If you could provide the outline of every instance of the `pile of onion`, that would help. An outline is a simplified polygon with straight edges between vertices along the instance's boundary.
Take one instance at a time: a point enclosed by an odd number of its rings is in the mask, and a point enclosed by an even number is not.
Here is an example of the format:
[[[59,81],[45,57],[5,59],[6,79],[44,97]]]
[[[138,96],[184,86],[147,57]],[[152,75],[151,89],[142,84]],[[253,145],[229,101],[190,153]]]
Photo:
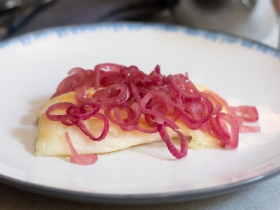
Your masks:
[[[76,126],[86,135],[94,141],[100,141],[105,138],[109,130],[109,121],[117,125],[122,129],[126,131],[130,131],[137,130],[142,132],[151,133],[158,132],[172,155],[179,159],[187,156],[188,140],[180,131],[179,126],[175,123],[179,118],[191,129],[199,129],[208,133],[219,140],[221,147],[238,148],[239,133],[254,132],[259,132],[261,127],[244,125],[244,122],[256,122],[258,119],[258,113],[256,108],[252,106],[248,106],[230,107],[225,100],[212,91],[206,90],[202,92],[198,90],[189,78],[187,73],[166,76],[161,74],[160,70],[160,66],[157,65],[151,73],[147,74],[141,71],[135,66],[126,66],[109,63],[105,63],[95,66],[94,70],[85,70],[81,68],[75,68],[69,71],[69,76],[64,79],[59,85],[52,98],[68,92],[75,91],[76,104],[65,102],[54,104],[46,112],[48,119],[60,122],[68,126]],[[67,132],[65,136],[71,150],[71,160],[80,164],[90,164],[96,162],[97,156],[93,154],[92,156],[79,156],[71,143],[70,137]],[[100,136],[93,136],[91,132],[85,126],[84,121],[90,118],[96,118],[103,121],[104,126]],[[175,147],[172,140],[169,136],[166,128],[170,128],[177,134],[180,141],[180,148]],[[58,109],[62,109],[66,110],[64,115],[55,115],[51,113]],[[140,118],[145,119],[147,126],[142,128],[139,123]],[[96,90],[93,95],[88,93],[87,90],[92,87]]]

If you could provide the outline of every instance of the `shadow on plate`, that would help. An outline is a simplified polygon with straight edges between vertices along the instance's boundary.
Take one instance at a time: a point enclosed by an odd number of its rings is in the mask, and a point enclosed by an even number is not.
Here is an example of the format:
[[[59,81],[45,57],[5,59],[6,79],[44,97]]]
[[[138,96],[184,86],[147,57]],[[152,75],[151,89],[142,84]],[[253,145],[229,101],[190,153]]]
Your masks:
[[[33,155],[35,150],[35,146],[37,135],[37,128],[38,120],[36,116],[36,114],[38,110],[49,98],[50,97],[43,97],[36,100],[31,100],[30,103],[30,109],[25,113],[27,113],[20,121],[21,127],[15,128],[12,132],[12,136],[19,140],[23,145],[24,146],[26,151],[31,154]]]

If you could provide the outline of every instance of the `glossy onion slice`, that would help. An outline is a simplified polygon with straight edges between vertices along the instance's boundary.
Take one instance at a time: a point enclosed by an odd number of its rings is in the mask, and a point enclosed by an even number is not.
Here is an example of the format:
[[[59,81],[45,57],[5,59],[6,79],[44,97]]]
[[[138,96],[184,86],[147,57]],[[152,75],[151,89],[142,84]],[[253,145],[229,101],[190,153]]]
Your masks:
[[[82,165],[89,165],[93,164],[98,160],[98,156],[95,154],[78,154],[74,147],[72,143],[68,132],[65,133],[65,138],[68,144],[70,151],[70,161]]]
[[[158,127],[158,130],[161,136],[163,141],[164,141],[167,146],[167,147],[172,155],[178,159],[180,159],[186,156],[187,154],[187,146],[188,148],[187,142],[187,138],[179,131],[174,129],[173,131],[175,131],[179,137],[180,141],[180,150],[177,149],[171,139],[166,130],[165,126],[160,124],[156,127]]]
[[[210,120],[210,124],[212,129],[212,132],[217,136],[220,141],[220,145],[223,147],[227,146],[227,145],[232,148],[236,148],[238,147],[238,143],[239,127],[237,120],[235,118],[228,114],[222,113],[220,113],[218,114]]]

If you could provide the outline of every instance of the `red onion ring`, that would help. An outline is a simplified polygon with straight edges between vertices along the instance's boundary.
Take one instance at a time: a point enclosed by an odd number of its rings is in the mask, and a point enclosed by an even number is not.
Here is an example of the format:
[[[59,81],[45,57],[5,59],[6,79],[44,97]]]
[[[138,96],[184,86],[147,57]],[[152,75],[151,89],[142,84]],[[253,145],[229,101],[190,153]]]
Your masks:
[[[160,112],[155,110],[147,109],[146,106],[151,99],[155,99],[156,98],[160,100],[161,99],[166,106],[169,113],[172,113],[174,109],[174,106],[170,97],[169,96],[169,95],[162,91],[158,90],[153,90],[146,94],[142,99],[139,105],[140,105],[140,110],[145,114],[149,114],[159,118],[163,120],[169,127],[173,129],[177,129],[179,128],[178,125],[168,118],[167,119],[166,115]]]
[[[86,73],[87,74],[82,85],[82,86],[75,88],[75,97],[78,103],[78,104],[82,105],[83,103],[87,101],[88,96],[87,89],[91,87],[93,82],[94,74],[95,73],[91,70],[87,70]]]
[[[160,134],[162,139],[165,143],[171,154],[178,159],[180,159],[186,156],[187,155],[188,141],[186,138],[180,131],[173,129],[172,130],[176,132],[180,139],[180,151],[176,148],[166,130],[165,126],[160,124],[158,124],[157,129],[158,127],[159,134]]]
[[[130,96],[130,94],[129,89],[127,85],[123,83],[118,83],[120,84],[115,84],[108,86],[98,100],[99,103],[105,105],[120,104],[127,101]]]
[[[205,97],[201,96],[200,97],[190,98],[184,97],[179,95],[175,98],[174,102],[175,106],[180,112],[180,116],[183,121],[189,128],[193,129],[197,129],[201,127],[205,122],[209,120],[213,112],[213,106],[211,102]]]
[[[76,120],[86,120],[93,116],[94,115],[100,110],[100,106],[96,104],[84,104],[80,107],[76,106],[76,105],[69,102],[62,102],[60,103],[54,104],[49,107],[46,112],[48,119],[55,121],[66,121],[71,120],[69,121]],[[56,110],[58,110],[59,109],[66,109],[66,114],[61,115],[52,115],[51,113]]]
[[[100,141],[104,139],[107,135],[109,131],[109,124],[108,120],[105,116],[105,115],[101,113],[98,113],[91,117],[99,118],[98,119],[102,120],[104,125],[101,133],[99,137],[94,137],[90,132],[82,121],[77,121],[75,125],[87,136],[91,139],[95,141]]]
[[[86,135],[93,140],[98,141],[99,141],[105,138],[109,130],[109,126],[108,119],[102,114],[97,112],[100,110],[100,106],[92,103],[84,104],[80,107],[79,107],[74,104],[67,102],[61,102],[63,103],[58,103],[51,106],[50,106],[46,112],[48,119],[55,121],[61,121],[63,124],[68,126],[75,125],[80,128],[81,131]],[[99,119],[103,121],[104,122],[104,126],[102,132],[99,137],[94,137],[88,130],[82,121],[83,120],[87,120],[92,117],[94,117]],[[50,113],[58,109],[66,109],[66,114],[60,115],[53,115]]]
[[[239,127],[238,123],[235,118],[228,114],[222,113],[220,113],[215,116],[216,117],[211,118],[210,123],[212,130],[219,138],[221,147],[225,147],[227,145],[231,147],[232,148],[236,148],[238,147],[239,131]]]
[[[73,68],[68,72],[69,76],[62,80],[62,81],[57,88],[55,93],[50,97],[53,98],[59,95],[73,91],[82,86],[83,86],[85,78],[86,78],[87,74],[87,73],[84,69],[80,68]]]
[[[225,106],[226,111],[228,112],[229,107],[227,102],[225,101],[227,100],[225,100],[220,96],[214,92],[210,90],[206,90],[208,89],[204,90],[205,93],[209,93],[210,94],[219,102],[220,102],[220,103],[224,108]]]
[[[258,121],[259,118],[257,108],[253,106],[246,106],[242,105],[244,106],[230,107],[229,108],[229,113],[234,116],[240,118],[246,122],[254,122]]]
[[[51,113],[59,109],[59,110],[63,109],[67,110],[70,107],[78,107],[74,104],[69,102],[60,102],[62,103],[57,103],[52,105],[47,109],[46,114],[47,118],[53,121],[61,121],[76,120],[76,118],[74,116],[66,114],[52,115]]]
[[[131,91],[133,96],[135,100],[139,103],[141,102],[141,98],[137,87],[136,86],[132,81],[130,84]]]
[[[117,125],[124,130],[135,130],[139,122],[141,115],[140,109],[138,104],[136,102],[133,107],[134,108],[132,108],[127,105],[122,104],[122,105],[107,106],[104,110],[104,113],[107,118],[112,122]],[[127,118],[123,119],[120,112],[120,108],[121,109],[126,112],[127,116]],[[115,115],[115,119],[111,114],[111,112],[113,110]]]
[[[98,160],[98,156],[95,154],[78,154],[74,147],[72,143],[68,132],[65,133],[65,138],[68,145],[70,149],[70,161],[72,162],[76,162],[77,164],[84,165],[89,165],[93,164]]]
[[[222,109],[222,105],[212,94],[204,92],[201,92],[200,94],[210,100],[213,106],[213,113],[211,114],[215,115],[219,113],[219,111],[220,113]]]

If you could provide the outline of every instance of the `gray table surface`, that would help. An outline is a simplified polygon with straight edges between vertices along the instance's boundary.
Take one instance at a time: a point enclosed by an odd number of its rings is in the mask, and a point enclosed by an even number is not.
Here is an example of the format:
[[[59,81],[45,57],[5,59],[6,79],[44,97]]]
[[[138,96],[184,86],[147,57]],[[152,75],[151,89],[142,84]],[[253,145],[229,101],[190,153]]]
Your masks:
[[[77,209],[81,210],[94,209],[106,210],[117,209],[132,209],[136,210],[140,209],[159,210],[189,209],[200,210],[207,209],[232,210],[236,209],[257,210],[259,209],[280,210],[280,175],[267,180],[263,181],[241,190],[229,194],[197,200],[175,203],[148,205],[111,205],[88,203],[83,203],[63,200],[39,195],[31,193],[8,186],[4,184],[0,184],[0,209],[12,209],[14,210],[19,209],[23,210],[28,209],[48,209],[71,210]],[[73,8],[74,0],[61,0],[62,4],[44,11],[36,16],[12,36],[15,37],[36,30],[48,27],[73,24],[90,23],[95,22],[88,13],[77,13],[77,17],[74,17],[76,14]],[[154,22],[173,23],[169,16],[164,15],[151,18],[145,21]],[[74,6],[79,9],[77,10],[82,10],[82,5],[91,4],[90,1],[84,0],[84,4],[78,4]],[[66,7],[69,9],[68,16],[62,13]]]
[[[153,210],[190,210],[188,209],[197,210],[213,209],[224,210],[239,210],[243,209],[250,210],[280,210],[280,201],[279,197],[280,193],[280,176],[278,176],[232,193],[205,199],[176,203],[139,205],[109,205],[103,204],[83,203],[63,200],[52,198],[30,193],[7,186],[3,184],[0,184],[0,209],[13,210],[21,209],[22,210],[32,209],[47,210],[51,209],[54,210],[77,210],[75,209],[84,210],[94,209],[103,210],[138,210],[142,209]]]

